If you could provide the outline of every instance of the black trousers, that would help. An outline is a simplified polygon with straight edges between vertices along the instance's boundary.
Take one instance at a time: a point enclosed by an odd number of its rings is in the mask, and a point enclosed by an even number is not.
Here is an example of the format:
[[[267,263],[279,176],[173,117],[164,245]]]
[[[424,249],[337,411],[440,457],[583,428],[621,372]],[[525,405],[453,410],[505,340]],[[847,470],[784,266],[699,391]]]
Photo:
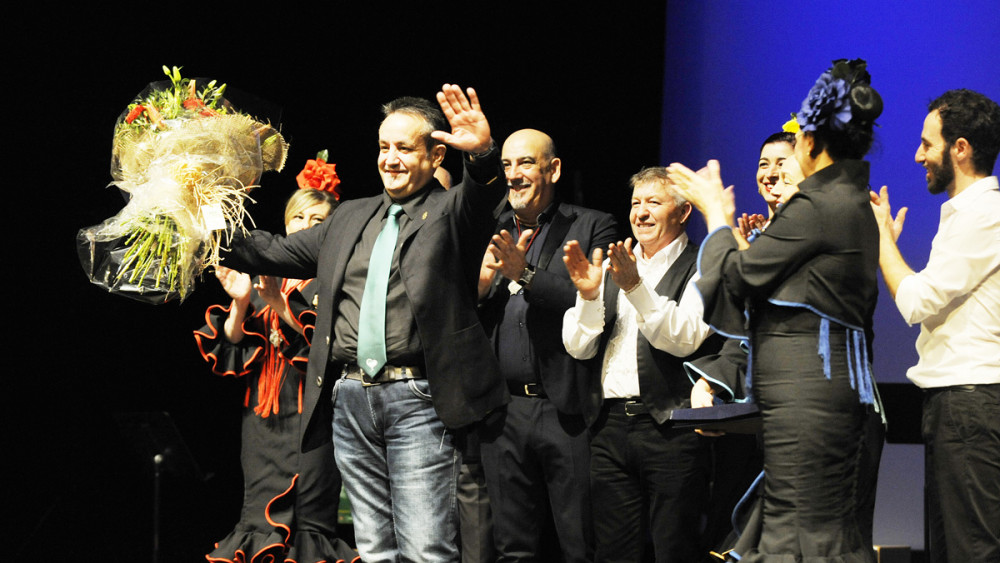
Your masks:
[[[568,562],[591,562],[593,555],[593,546],[589,486],[589,457],[588,434],[582,417],[560,413],[548,399],[513,396],[505,410],[498,411],[480,425],[480,449],[493,518],[494,536],[499,562],[551,561],[552,552],[561,552],[562,560]],[[556,539],[547,535],[549,513],[554,526]]]
[[[467,464],[464,460],[459,473],[456,499],[459,513],[460,547],[462,563],[493,563],[496,559],[493,537],[492,514],[490,509],[488,491],[482,465],[478,459]]]
[[[591,481],[597,562],[640,562],[651,541],[657,563],[688,563],[698,560],[701,548],[700,531],[702,509],[706,500],[709,469],[708,441],[689,429],[679,431],[658,423],[648,414],[628,416],[620,403],[609,405],[608,401],[594,426],[591,444]]]
[[[1000,561],[1000,384],[946,387],[927,390],[925,395],[922,430],[925,443],[925,472],[930,538],[928,549],[931,563],[983,563]]]
[[[492,515],[489,505],[489,499],[485,475],[482,466],[478,432],[475,427],[467,427],[456,433],[456,445],[462,452],[462,464],[459,472],[456,497],[459,519],[459,531],[461,563],[494,563],[496,559],[493,537]]]

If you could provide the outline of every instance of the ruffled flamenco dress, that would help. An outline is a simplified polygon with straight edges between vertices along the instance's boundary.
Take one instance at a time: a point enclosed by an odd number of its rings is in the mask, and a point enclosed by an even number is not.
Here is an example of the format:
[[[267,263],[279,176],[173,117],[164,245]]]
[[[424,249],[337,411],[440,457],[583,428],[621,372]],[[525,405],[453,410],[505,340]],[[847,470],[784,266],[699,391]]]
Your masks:
[[[308,281],[283,280],[281,293],[302,334],[287,324],[254,292],[243,326],[246,335],[240,343],[232,344],[226,338],[222,328],[230,309],[214,305],[206,311],[206,325],[194,333],[200,352],[215,374],[242,377],[247,383],[242,424],[241,464],[244,476],[244,499],[240,519],[231,533],[217,543],[214,550],[205,556],[208,561],[222,563],[358,563],[357,552],[337,536],[336,528],[341,478],[335,463],[332,443],[304,453],[299,448],[302,388],[315,314],[311,302],[316,296]]]

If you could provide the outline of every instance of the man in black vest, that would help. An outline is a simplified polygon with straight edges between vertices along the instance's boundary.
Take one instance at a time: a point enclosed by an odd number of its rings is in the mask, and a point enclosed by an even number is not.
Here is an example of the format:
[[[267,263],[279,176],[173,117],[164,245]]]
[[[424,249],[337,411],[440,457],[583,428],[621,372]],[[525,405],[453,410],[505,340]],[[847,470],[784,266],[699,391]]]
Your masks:
[[[572,241],[565,247],[567,269],[579,293],[576,306],[565,313],[562,338],[570,355],[599,363],[604,404],[591,432],[591,480],[597,562],[642,560],[646,539],[651,536],[657,563],[698,561],[700,510],[707,495],[708,441],[691,430],[674,430],[668,420],[672,409],[690,407],[691,384],[683,369],[682,362],[718,350],[722,342],[702,320],[702,306],[697,292],[687,286],[696,272],[697,247],[688,243],[685,227],[692,206],[674,193],[663,167],[645,168],[630,179],[632,193],[630,222],[636,245],[634,253],[632,239],[609,246],[607,262],[598,248],[590,262],[578,244]]]
[[[571,239],[587,250],[603,247],[619,238],[613,216],[558,201],[554,188],[561,174],[561,161],[556,155],[552,138],[540,131],[525,128],[510,135],[502,147],[502,162],[510,190],[508,196],[510,207],[500,214],[495,235],[484,260],[480,286],[482,324],[489,334],[512,400],[480,426],[481,455],[491,505],[498,562],[543,561],[542,539],[546,515],[551,511],[563,562],[591,562],[593,557],[589,487],[589,451],[587,429],[599,412],[599,382],[586,365],[568,355],[560,339],[562,314],[574,304],[576,291],[563,263],[563,246]]]

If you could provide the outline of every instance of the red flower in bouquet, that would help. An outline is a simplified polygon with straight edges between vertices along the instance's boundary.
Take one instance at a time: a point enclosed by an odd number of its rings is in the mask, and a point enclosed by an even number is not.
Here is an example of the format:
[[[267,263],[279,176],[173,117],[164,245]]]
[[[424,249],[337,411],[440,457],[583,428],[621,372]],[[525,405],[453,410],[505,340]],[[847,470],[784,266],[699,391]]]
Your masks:
[[[170,82],[157,81],[144,88],[131,102],[115,124],[111,169],[114,185],[131,195],[123,211],[101,224],[79,231],[80,259],[92,282],[108,290],[153,304],[186,297],[204,270],[221,262],[220,251],[239,232],[246,232],[243,222],[248,216],[245,203],[264,170],[282,170],[287,152],[287,143],[274,127],[232,107],[223,95],[226,85],[210,80],[199,87],[198,81],[182,77],[178,67],[162,68]]]
[[[130,124],[137,118],[145,111],[145,107],[141,104],[135,106],[129,113],[126,118],[125,121]]]
[[[340,181],[335,169],[336,163],[328,163],[321,158],[307,160],[305,167],[296,177],[297,182],[300,188],[310,188],[328,192],[332,194],[336,200],[340,200],[340,192],[338,188]]]

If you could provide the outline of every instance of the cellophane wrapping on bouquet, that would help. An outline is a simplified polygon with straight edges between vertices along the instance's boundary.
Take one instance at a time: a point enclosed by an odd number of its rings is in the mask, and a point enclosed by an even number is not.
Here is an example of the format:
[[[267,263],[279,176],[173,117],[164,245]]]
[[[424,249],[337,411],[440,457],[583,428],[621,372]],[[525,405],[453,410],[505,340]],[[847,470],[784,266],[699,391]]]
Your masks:
[[[263,172],[283,168],[288,146],[276,129],[234,109],[223,96],[226,84],[182,78],[178,68],[163,68],[169,80],[149,84],[119,117],[114,130],[111,172],[114,185],[128,194],[128,202],[118,214],[100,224],[80,230],[77,237],[79,258],[91,281],[109,291],[149,303],[161,303],[177,298],[184,299],[194,288],[195,281],[206,268],[219,264],[219,252],[249,217],[244,207],[251,188],[256,187]]]

